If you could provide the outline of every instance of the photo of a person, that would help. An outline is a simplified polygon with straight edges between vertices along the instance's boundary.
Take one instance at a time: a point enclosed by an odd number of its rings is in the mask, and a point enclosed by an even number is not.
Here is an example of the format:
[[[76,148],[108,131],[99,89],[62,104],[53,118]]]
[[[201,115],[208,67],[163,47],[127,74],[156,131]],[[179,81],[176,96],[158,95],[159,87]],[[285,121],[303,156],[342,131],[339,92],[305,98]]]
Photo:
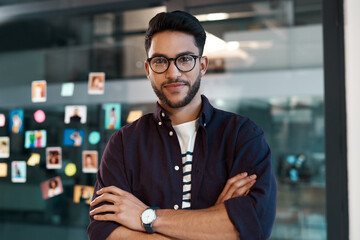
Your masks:
[[[7,163],[0,163],[0,177],[7,177],[8,165]]]
[[[104,104],[105,116],[105,129],[113,130],[114,129],[119,129],[121,126],[121,104],[115,104],[107,103],[109,104]]]
[[[83,151],[82,154],[82,169],[83,173],[96,173],[98,169],[98,152],[96,151]]]
[[[74,197],[73,199],[74,203],[81,203],[90,204],[92,197],[94,188],[92,186],[80,185],[75,185],[74,188]]]
[[[86,123],[87,113],[87,107],[84,105],[77,105],[79,106],[73,105],[68,105],[70,106],[65,106],[65,117],[64,121],[66,124],[73,123],[82,123],[82,124]]]
[[[32,84],[32,102],[45,102],[46,100],[46,88],[47,84],[45,80],[40,80],[38,81],[33,81]]]
[[[17,183],[22,183],[26,182],[26,162],[24,161],[13,161],[12,164],[12,172],[11,170],[12,176],[12,182]]]
[[[46,168],[49,169],[61,169],[62,165],[62,151],[61,147],[50,147],[46,148]]]
[[[73,141],[74,142],[73,146],[78,147],[82,145],[82,142],[83,140],[79,132],[80,131],[76,131],[70,135],[70,137]]]
[[[63,193],[63,188],[61,178],[58,176],[57,176],[41,183],[40,186],[41,186],[42,194],[43,199],[46,199],[54,197],[59,195]]]
[[[0,116],[0,127],[4,127],[6,122],[6,118],[4,114],[1,113]]]
[[[9,127],[11,132],[15,134],[21,133],[23,130],[23,123],[24,111],[21,109],[16,109],[11,111],[10,112],[10,122]]]
[[[26,149],[35,148],[42,148],[46,147],[47,139],[47,134],[46,130],[35,130],[31,131],[26,131],[25,134],[25,142],[24,146]]]
[[[80,129],[64,129],[63,138],[63,145],[66,146],[70,146],[79,147],[83,145],[84,135],[84,130]]]
[[[89,73],[88,86],[88,94],[95,95],[99,95],[104,93],[105,79],[105,73],[99,72],[100,73],[95,73]]]
[[[9,148],[10,144],[10,140],[9,137],[0,137],[0,158],[9,158],[10,153]]]

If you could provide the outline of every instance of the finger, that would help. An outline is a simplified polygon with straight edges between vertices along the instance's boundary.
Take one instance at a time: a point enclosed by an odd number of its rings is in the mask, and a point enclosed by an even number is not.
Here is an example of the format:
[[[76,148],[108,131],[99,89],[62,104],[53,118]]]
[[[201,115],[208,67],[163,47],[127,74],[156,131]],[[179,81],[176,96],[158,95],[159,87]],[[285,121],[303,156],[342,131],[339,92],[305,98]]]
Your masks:
[[[232,196],[231,197],[231,198],[243,196],[246,196],[249,192],[252,186],[255,184],[256,180],[252,180],[252,181],[245,185],[239,188],[235,191],[234,192]]]
[[[252,175],[245,178],[241,178],[231,184],[228,190],[222,198],[221,200],[224,201],[229,199],[233,197],[235,193],[235,191],[239,191],[240,196],[241,196],[245,193],[247,189],[245,186],[252,181],[256,179],[256,175]]]
[[[112,221],[116,222],[117,219],[116,218],[115,214],[106,214],[102,215],[95,215],[93,216],[95,220],[100,221]]]
[[[234,182],[238,181],[238,180],[246,177],[247,176],[247,172],[242,172],[244,173],[238,174],[235,176],[229,179],[226,184],[223,190],[219,196],[217,201],[216,204],[223,202],[223,200],[226,194],[228,193],[229,189]]]
[[[102,213],[109,212],[115,213],[117,209],[116,206],[112,205],[110,205],[106,204],[96,208],[91,211],[90,210],[90,214],[91,216]]]
[[[104,193],[111,193],[117,195],[122,195],[126,193],[127,193],[127,192],[117,187],[113,186],[108,186],[110,187],[105,187],[101,189],[96,192],[99,196],[100,195]]]
[[[104,202],[117,203],[119,201],[119,197],[113,194],[105,193],[101,195],[94,199],[90,204],[90,206],[94,206],[100,203]]]

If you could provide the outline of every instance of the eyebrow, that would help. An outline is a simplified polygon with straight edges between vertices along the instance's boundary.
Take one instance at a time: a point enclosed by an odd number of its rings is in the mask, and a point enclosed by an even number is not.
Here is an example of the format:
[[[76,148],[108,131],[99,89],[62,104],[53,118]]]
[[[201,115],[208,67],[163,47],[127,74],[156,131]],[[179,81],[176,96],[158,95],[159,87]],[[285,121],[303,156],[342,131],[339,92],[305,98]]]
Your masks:
[[[193,52],[189,51],[185,51],[185,52],[178,53],[174,58],[179,57],[177,56],[188,55],[197,55]],[[164,57],[169,58],[166,54],[156,53],[155,53],[149,58],[158,57]]]

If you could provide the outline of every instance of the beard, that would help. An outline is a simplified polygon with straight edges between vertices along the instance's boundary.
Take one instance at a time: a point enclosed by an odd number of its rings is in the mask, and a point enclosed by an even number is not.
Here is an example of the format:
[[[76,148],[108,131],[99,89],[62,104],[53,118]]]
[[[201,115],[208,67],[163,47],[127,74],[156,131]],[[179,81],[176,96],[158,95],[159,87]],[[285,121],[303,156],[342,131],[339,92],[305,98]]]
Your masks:
[[[173,80],[168,81],[161,84],[161,88],[159,89],[155,86],[153,82],[151,80],[151,85],[155,93],[161,102],[171,108],[180,108],[185,106],[189,104],[195,96],[199,90],[201,81],[201,80],[200,72],[192,86],[188,81],[181,80],[177,80],[173,81]],[[184,99],[180,101],[176,102],[173,102],[167,98],[162,89],[163,89],[164,85],[172,83],[180,83],[178,82],[186,84],[189,88],[188,92]]]

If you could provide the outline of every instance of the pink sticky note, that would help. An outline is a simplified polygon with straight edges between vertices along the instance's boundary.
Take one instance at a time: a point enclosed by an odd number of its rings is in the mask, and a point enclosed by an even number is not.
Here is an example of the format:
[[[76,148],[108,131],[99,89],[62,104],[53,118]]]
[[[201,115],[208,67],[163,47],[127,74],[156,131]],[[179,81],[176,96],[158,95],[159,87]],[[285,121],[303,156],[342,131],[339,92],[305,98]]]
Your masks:
[[[36,122],[41,123],[45,121],[46,117],[45,113],[43,113],[45,112],[41,110],[37,110],[34,114],[34,118]]]

